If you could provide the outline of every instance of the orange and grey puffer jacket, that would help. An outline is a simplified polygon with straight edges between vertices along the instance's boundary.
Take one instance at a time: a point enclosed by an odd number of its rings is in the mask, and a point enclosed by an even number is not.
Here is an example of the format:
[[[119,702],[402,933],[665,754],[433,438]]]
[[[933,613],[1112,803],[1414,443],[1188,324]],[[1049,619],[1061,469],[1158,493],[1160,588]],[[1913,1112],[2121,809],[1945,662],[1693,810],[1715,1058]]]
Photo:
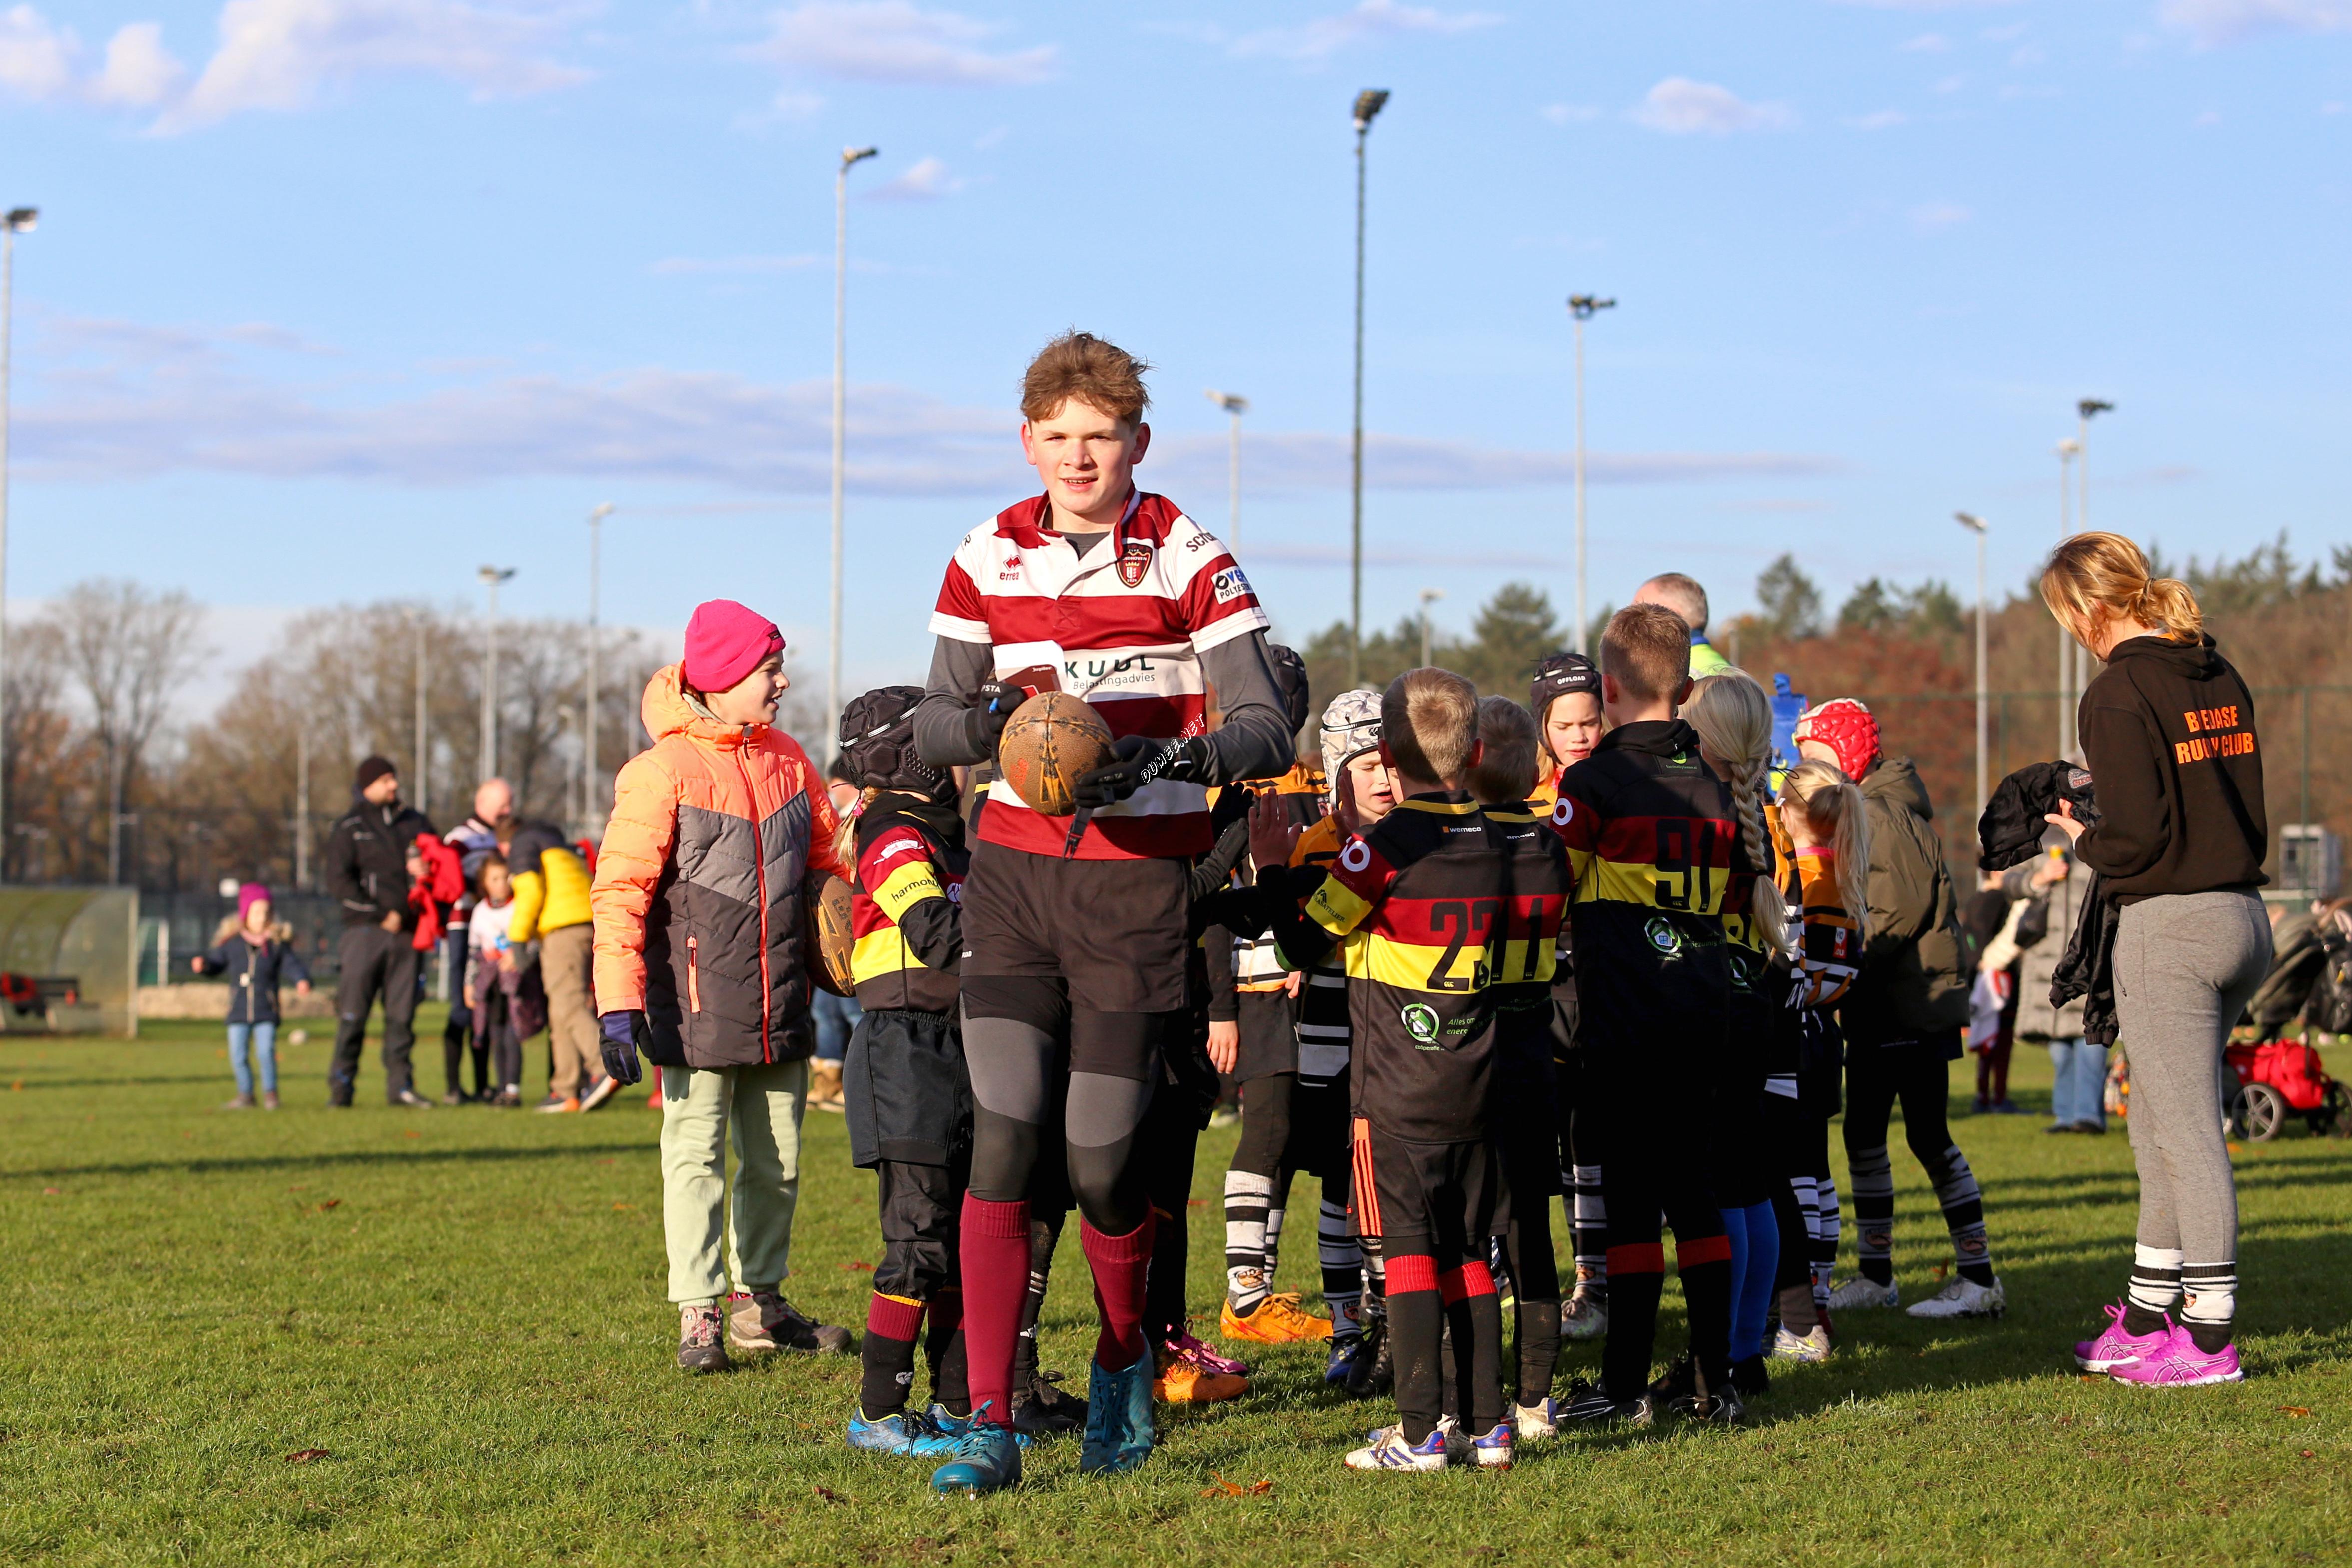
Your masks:
[[[675,664],[656,673],[644,695],[641,715],[656,743],[622,768],[591,894],[594,928],[594,983],[599,1013],[642,1009],[649,1022],[656,1065],[711,1069],[805,1059],[814,1046],[804,962],[806,887],[813,873],[846,874],[835,855],[835,817],[822,780],[797,742],[773,727],[725,725],[685,695]]]

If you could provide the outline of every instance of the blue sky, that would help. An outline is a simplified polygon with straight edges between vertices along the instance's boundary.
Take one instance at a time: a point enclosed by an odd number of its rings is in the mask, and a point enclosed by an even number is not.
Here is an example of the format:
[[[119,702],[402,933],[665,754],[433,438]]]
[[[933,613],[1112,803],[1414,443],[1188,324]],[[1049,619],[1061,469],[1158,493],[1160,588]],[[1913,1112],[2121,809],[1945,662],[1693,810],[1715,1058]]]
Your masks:
[[[981,1],[35,0],[0,12],[0,203],[39,204],[42,227],[19,242],[11,599],[37,599],[91,571],[126,572],[230,608],[229,642],[293,608],[394,594],[466,601],[481,560],[520,567],[504,601],[520,613],[575,613],[585,600],[584,514],[607,498],[607,617],[662,629],[718,591],[765,606],[821,658],[834,157],[845,143],[883,149],[852,178],[850,680],[916,674],[937,576],[960,532],[1024,491],[1012,392],[1028,351],[1065,325],[1102,332],[1154,361],[1158,443],[1144,477],[1222,529],[1226,507],[1220,387],[1248,395],[1243,556],[1282,630],[1298,634],[1345,612],[1353,94],[1394,92],[1371,137],[1367,621],[1393,622],[1431,586],[1456,625],[1501,580],[1528,577],[1570,601],[1570,291],[1617,297],[1589,335],[1593,600],[1620,601],[1651,570],[1692,570],[1735,610],[1769,558],[1789,549],[1836,595],[1864,576],[1969,576],[1957,507],[1991,519],[1995,581],[2019,583],[2058,527],[2054,446],[2083,394],[2117,403],[2092,433],[2092,517],[2188,554],[2242,549],[2284,528],[2304,554],[2348,539],[2346,256],[2352,255],[2352,0],[1689,0],[1637,6],[1508,0],[1110,6]]]

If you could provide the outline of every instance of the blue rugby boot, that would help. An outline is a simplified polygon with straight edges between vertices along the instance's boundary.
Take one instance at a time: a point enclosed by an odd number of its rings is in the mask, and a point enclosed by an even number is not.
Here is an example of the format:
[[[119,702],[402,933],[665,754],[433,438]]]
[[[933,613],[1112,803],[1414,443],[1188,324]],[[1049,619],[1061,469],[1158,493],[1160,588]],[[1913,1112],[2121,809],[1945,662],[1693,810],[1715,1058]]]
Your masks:
[[[846,1442],[852,1448],[902,1457],[945,1457],[953,1451],[956,1437],[939,1428],[926,1415],[902,1411],[874,1420],[866,1419],[861,1410],[854,1414],[847,1427]]]
[[[1018,1485],[1022,1473],[1020,1448],[1009,1427],[980,1424],[976,1418],[953,1441],[950,1458],[933,1471],[929,1483],[935,1493],[981,1495]]]
[[[1132,1366],[1114,1372],[1090,1363],[1088,1416],[1078,1465],[1082,1474],[1134,1470],[1149,1457],[1155,1437],[1151,1389],[1155,1361],[1149,1345]]]

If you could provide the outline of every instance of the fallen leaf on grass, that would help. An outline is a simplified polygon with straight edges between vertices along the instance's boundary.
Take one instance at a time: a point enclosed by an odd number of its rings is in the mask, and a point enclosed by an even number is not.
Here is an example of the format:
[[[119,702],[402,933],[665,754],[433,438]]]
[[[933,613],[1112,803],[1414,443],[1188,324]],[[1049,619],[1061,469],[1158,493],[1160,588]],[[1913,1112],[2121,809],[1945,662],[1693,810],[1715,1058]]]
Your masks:
[[[1213,1486],[1203,1490],[1202,1496],[1210,1498],[1223,1496],[1235,1498],[1270,1494],[1273,1489],[1273,1481],[1263,1479],[1250,1486],[1244,1487],[1227,1481],[1219,1474],[1213,1472]]]
[[[615,1201],[613,1205],[614,1211],[634,1211],[635,1206],[630,1204]]]
[[[874,1272],[876,1266],[862,1260],[854,1260],[838,1265],[842,1271],[856,1271]]]
[[[61,1189],[55,1186],[47,1186],[43,1189],[45,1196],[61,1196]]]
[[[853,1500],[819,1483],[814,1488],[815,1495],[826,1501],[838,1504],[845,1504]]]
[[[307,1190],[307,1184],[289,1186],[288,1190],[290,1193],[299,1193]]]
[[[24,1081],[19,1079],[13,1082],[11,1087],[11,1092],[21,1092],[24,1089]]]
[[[1939,1281],[1947,1279],[1948,1274],[1949,1264],[1939,1263],[1933,1266],[1931,1271],[1933,1277]]]
[[[1210,1200],[1204,1199],[1188,1199],[1188,1207],[1207,1207]]]
[[[599,1157],[594,1163],[601,1165],[611,1165],[616,1163],[612,1156]]]
[[[318,1448],[312,1448],[296,1451],[286,1456],[286,1462],[296,1464],[305,1464],[331,1457],[329,1450]]]
[[[2315,1457],[2315,1450],[2305,1449],[2300,1451],[2300,1457],[2305,1458],[2310,1458]]]
[[[338,1207],[341,1201],[339,1197],[321,1201],[317,1207],[321,1212],[331,1210]]]
[[[403,1137],[414,1139],[421,1138],[421,1131],[415,1129],[409,1129],[403,1132]]]
[[[2295,1417],[2308,1416],[2311,1413],[2309,1407],[2288,1405],[2283,1405],[2275,1407],[2281,1412]]]

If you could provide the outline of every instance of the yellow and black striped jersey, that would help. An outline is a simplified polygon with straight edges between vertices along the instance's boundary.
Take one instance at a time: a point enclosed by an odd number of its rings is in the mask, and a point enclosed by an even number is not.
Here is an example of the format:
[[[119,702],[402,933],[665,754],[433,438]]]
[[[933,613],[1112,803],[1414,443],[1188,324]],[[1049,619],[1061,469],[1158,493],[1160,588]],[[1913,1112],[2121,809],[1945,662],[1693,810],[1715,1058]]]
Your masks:
[[[1565,844],[1577,887],[1572,912],[1582,1042],[1594,1049],[1716,1049],[1723,1042],[1732,988],[1724,915],[1735,891],[1742,897],[1755,869],[1748,864],[1728,789],[1701,758],[1696,732],[1680,719],[1632,722],[1608,731],[1591,756],[1562,772],[1550,821]]]
[[[964,846],[963,823],[952,809],[895,791],[878,795],[859,817],[852,918],[852,974],[860,1008],[952,1013],[961,989],[955,968],[961,952],[960,916],[961,884],[971,858]]]

